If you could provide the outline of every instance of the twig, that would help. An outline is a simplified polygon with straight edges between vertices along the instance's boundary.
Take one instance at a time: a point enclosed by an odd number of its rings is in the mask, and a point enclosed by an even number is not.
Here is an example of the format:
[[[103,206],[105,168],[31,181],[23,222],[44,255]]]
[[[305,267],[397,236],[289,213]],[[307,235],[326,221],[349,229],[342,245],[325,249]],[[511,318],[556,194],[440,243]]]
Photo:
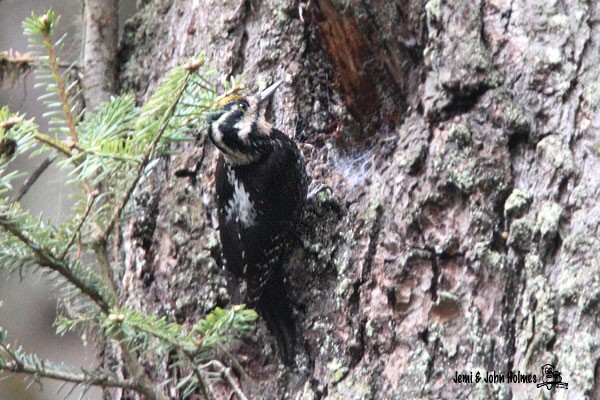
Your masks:
[[[75,241],[76,237],[80,235],[80,231],[82,227],[90,213],[95,200],[97,197],[98,193],[93,193],[88,200],[84,213],[76,228],[73,232],[67,244],[61,253],[57,258],[63,262],[68,252]]]
[[[108,255],[107,247],[104,243],[100,243],[96,242],[92,244],[101,273],[103,274],[106,281],[112,294],[116,298],[118,298],[118,290],[114,276],[113,269],[111,267]]]
[[[44,42],[45,46],[48,50],[48,63],[55,77],[56,85],[61,102],[65,119],[67,123],[70,136],[74,143],[78,143],[78,136],[75,127],[75,120],[72,114],[68,96],[65,85],[61,75],[60,68],[57,55],[48,30],[44,35]]]
[[[141,364],[138,358],[134,352],[128,348],[123,334],[120,334],[117,340],[123,353],[123,359],[128,371],[138,383],[136,390],[137,392],[142,394],[149,400],[168,400],[166,396],[153,384],[144,368]]]
[[[30,67],[36,61],[34,57],[29,53],[21,53],[17,51],[11,49],[8,51],[0,51],[0,62],[4,63],[15,64],[19,66],[19,68],[23,68],[23,66]]]
[[[237,395],[239,400],[249,400],[242,391],[231,374],[231,368],[227,367],[217,360],[212,360],[200,366],[203,370],[209,367],[215,367],[221,376],[226,380],[233,390],[233,392]]]
[[[130,157],[117,154],[104,153],[95,151],[90,149],[86,149],[78,145],[73,146],[78,150],[86,154],[90,154],[96,156],[100,158],[105,158],[123,162],[130,162],[138,164],[141,161],[134,157]]]
[[[34,132],[33,134],[34,138],[40,142],[49,146],[57,150],[62,153],[68,157],[71,157],[73,154],[70,148],[65,144],[61,141],[57,141],[53,139],[49,136],[45,134]]]
[[[87,282],[83,281],[78,275],[74,274],[71,268],[65,263],[54,256],[50,250],[40,245],[33,240],[24,232],[20,228],[15,222],[10,220],[6,214],[0,214],[0,226],[17,238],[34,253],[40,266],[45,266],[58,273],[90,298],[105,314],[109,314],[110,306],[104,296],[94,287]]]
[[[52,163],[56,158],[55,156],[51,156],[46,158],[31,174],[25,181],[17,194],[13,199],[13,202],[19,202],[43,173]]]
[[[184,351],[185,356],[191,361],[190,364],[198,382],[199,388],[205,400],[210,400],[210,398],[208,392],[209,389],[199,368],[195,365],[193,357],[189,357],[191,356],[185,352]]]
[[[247,374],[243,367],[233,355],[233,354],[223,346],[221,344],[217,344],[217,348],[228,358],[236,372],[239,374],[241,379],[245,381],[249,379]]]
[[[185,349],[184,345],[180,340],[176,340],[153,329],[148,329],[146,326],[134,323],[130,321],[127,324],[139,331],[150,335],[169,344],[187,359],[198,382],[198,387],[202,395],[205,400],[210,400],[208,392],[208,387],[200,370],[196,365],[194,353]]]
[[[33,69],[34,65],[35,59],[31,54],[11,50],[7,51],[0,51],[0,84],[6,81],[12,86],[16,82],[18,77],[26,74]]]
[[[38,377],[45,378],[78,384],[83,384],[104,387],[119,388],[137,391],[139,390],[139,384],[133,379],[119,379],[102,372],[94,373],[78,373],[54,369],[47,367],[47,362],[42,362],[38,365],[26,362],[23,357],[18,355],[13,351],[4,343],[0,343],[0,347],[12,358],[12,361],[6,362],[0,361],[0,371],[4,371],[12,373],[22,373]]]
[[[125,380],[120,380],[105,375],[97,377],[88,377],[82,373],[77,373],[67,372],[45,368],[39,369],[27,364],[17,364],[14,361],[6,364],[0,364],[0,370],[15,373],[23,373],[33,375],[40,377],[78,384],[85,384],[103,387],[107,387],[127,389],[137,391],[139,390],[138,384],[133,379]]]
[[[235,380],[231,374],[231,368],[226,367],[222,370],[222,374],[225,378],[236,394],[238,396],[239,400],[248,400]]]

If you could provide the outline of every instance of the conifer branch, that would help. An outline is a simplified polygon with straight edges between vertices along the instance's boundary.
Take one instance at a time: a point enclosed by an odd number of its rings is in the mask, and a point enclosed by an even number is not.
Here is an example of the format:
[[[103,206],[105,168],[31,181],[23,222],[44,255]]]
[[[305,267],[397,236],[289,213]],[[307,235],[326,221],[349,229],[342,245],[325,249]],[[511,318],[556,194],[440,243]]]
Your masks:
[[[75,148],[80,151],[87,154],[95,156],[99,158],[104,158],[124,162],[139,164],[140,160],[134,157],[130,157],[125,155],[115,154],[104,153],[95,151],[90,149],[86,149],[76,144]]]
[[[100,268],[101,273],[108,285],[108,287],[111,292],[113,296],[118,297],[118,289],[115,280],[113,270],[111,266],[108,254],[106,243],[101,243],[95,242],[93,244],[93,248],[96,259]]]
[[[64,261],[64,260],[70,249],[73,244],[78,236],[80,236],[80,232],[90,213],[93,205],[99,193],[94,191],[90,197],[87,202],[86,208],[80,220],[64,248],[58,257],[59,260]]]
[[[238,397],[239,400],[248,400],[248,399],[243,392],[235,380],[231,372],[231,368],[227,367],[217,360],[211,360],[200,367],[203,369],[207,369],[213,367],[217,370],[219,375],[228,382],[233,391]]]
[[[85,121],[75,109],[75,83],[71,83],[68,70],[60,74],[60,54],[64,37],[53,43],[52,36],[59,18],[50,10],[45,15],[28,18],[24,24],[24,30],[38,50],[37,58],[47,93],[40,98],[50,109],[51,124],[59,126],[57,138],[41,133],[35,123],[9,111],[7,107],[0,108],[0,140],[4,143],[0,157],[2,165],[27,152],[37,142],[43,144],[34,154],[51,151],[53,158],[61,158],[58,164],[83,189],[67,224],[47,225],[22,211],[17,204],[8,206],[5,198],[0,198],[0,243],[6,251],[0,250],[0,262],[6,271],[40,268],[56,272],[61,285],[65,280],[75,317],[63,316],[58,319],[58,332],[63,333],[83,324],[100,331],[100,336],[115,342],[121,348],[121,359],[117,369],[123,369],[128,379],[121,379],[111,372],[65,370],[19,352],[11,355],[10,346],[0,345],[0,369],[89,386],[116,387],[132,391],[137,396],[152,400],[167,400],[161,382],[154,382],[155,375],[144,364],[171,352],[177,356],[176,366],[189,374],[176,384],[184,398],[200,395],[209,400],[211,394],[211,378],[227,380],[240,399],[246,399],[228,370],[220,363],[207,363],[221,348],[251,328],[257,314],[240,306],[227,310],[217,308],[191,329],[157,316],[120,308],[123,302],[114,275],[119,258],[121,218],[137,187],[158,157],[170,142],[189,140],[191,128],[196,133],[204,111],[212,105],[217,93],[208,81],[203,59],[199,57],[184,66],[175,68],[159,86],[149,101],[140,108],[132,95],[115,96],[92,112],[87,111]],[[95,253],[100,272],[95,272],[82,262],[81,248]],[[0,172],[0,192],[6,193],[14,176]],[[81,238],[90,231],[94,232],[92,240],[83,242]],[[0,342],[6,343],[5,338],[0,330]],[[116,254],[108,254],[111,245]],[[79,291],[73,296],[72,286]]]
[[[178,104],[184,93],[190,80],[190,74],[195,72],[188,72],[185,77],[179,89],[175,94],[175,99],[168,108],[163,116],[156,134],[146,150],[143,154],[134,179],[129,186],[119,204],[115,210],[110,220],[100,238],[100,242],[105,242],[112,231],[115,225],[120,219],[121,214],[128,202],[142,176],[144,170],[148,164],[156,148],[164,133],[169,126],[170,121],[173,116]]]
[[[56,83],[65,119],[71,139],[74,143],[78,143],[78,136],[75,128],[76,122],[71,110],[71,106],[67,92],[66,85],[62,78],[60,66],[54,45],[52,42],[51,34],[53,30],[48,25],[48,16],[47,14],[40,17],[40,22],[44,23],[45,20],[46,29],[42,29],[43,37],[43,41],[48,53],[48,64],[51,69],[53,77]]]
[[[101,376],[91,377],[83,373],[78,373],[68,372],[46,368],[40,368],[27,364],[17,364],[15,361],[4,364],[0,363],[0,371],[15,373],[22,373],[42,378],[46,378],[70,383],[90,385],[108,388],[119,388],[137,391],[140,391],[140,385],[132,379],[126,380],[120,380],[110,376],[105,375]]]
[[[119,345],[123,352],[123,358],[128,371],[134,378],[133,379],[138,383],[137,391],[145,396],[149,400],[169,400],[157,387],[158,385],[153,384],[148,375],[136,356],[125,344],[125,336],[120,337]]]
[[[77,384],[97,386],[105,388],[118,388],[137,391],[140,391],[140,385],[133,379],[120,379],[103,371],[86,371],[78,373],[69,368],[53,368],[51,363],[47,361],[37,360],[36,357],[24,355],[12,350],[6,343],[0,340],[0,371],[12,373],[21,373],[34,376],[37,378],[44,378]],[[6,360],[7,356],[12,360]],[[1,354],[4,353],[4,358]]]
[[[34,132],[33,135],[34,138],[41,143],[49,146],[55,149],[69,158],[73,155],[71,150],[69,146],[68,146],[60,140],[56,140],[52,138],[48,135],[38,132]]]
[[[195,378],[193,385],[203,395],[205,399],[209,399],[209,387],[205,374],[205,366],[213,366],[217,364],[202,364],[212,357],[207,351],[221,348],[226,343],[233,338],[230,334],[234,332],[238,334],[251,329],[251,322],[256,320],[257,314],[251,310],[246,310],[244,306],[236,306],[230,309],[222,309],[218,307],[191,329],[190,333],[186,333],[182,325],[167,322],[165,317],[146,316],[138,312],[126,309],[115,311],[101,324],[107,337],[120,338],[121,344],[126,344],[128,348],[137,347],[142,354],[148,351],[152,339],[158,339],[157,346],[162,353],[176,352],[178,356],[191,370],[192,374]]]
[[[52,163],[56,157],[54,156],[50,156],[45,159],[30,175],[25,181],[17,194],[13,199],[13,202],[19,202],[25,195],[38,179]]]
[[[17,223],[11,221],[7,214],[0,214],[0,226],[6,231],[15,237],[31,250],[36,257],[36,261],[40,266],[48,268],[58,273],[74,286],[89,297],[107,315],[111,307],[107,299],[89,282],[84,281],[81,276],[77,274],[64,262],[53,255],[50,250],[39,244],[20,228]]]

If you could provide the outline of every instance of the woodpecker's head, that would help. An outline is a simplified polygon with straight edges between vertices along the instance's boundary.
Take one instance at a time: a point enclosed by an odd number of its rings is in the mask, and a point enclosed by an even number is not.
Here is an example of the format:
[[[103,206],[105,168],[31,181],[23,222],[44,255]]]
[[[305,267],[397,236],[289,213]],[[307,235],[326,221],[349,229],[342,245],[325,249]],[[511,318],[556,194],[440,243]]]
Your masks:
[[[283,81],[280,80],[256,95],[244,97],[234,95],[226,97],[217,103],[217,110],[209,114],[208,119],[209,126],[208,133],[210,139],[224,155],[226,161],[233,165],[239,165],[248,164],[256,161],[272,150],[272,139],[270,135],[272,130],[272,125],[265,120],[263,114],[263,106]]]

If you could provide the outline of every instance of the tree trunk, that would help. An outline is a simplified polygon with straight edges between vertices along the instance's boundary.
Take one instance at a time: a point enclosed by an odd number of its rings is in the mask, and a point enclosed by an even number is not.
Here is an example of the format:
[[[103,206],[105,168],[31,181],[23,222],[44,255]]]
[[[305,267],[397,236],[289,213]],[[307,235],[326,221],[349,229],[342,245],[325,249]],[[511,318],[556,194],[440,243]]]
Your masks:
[[[117,55],[119,22],[118,13],[118,0],[85,0],[84,5],[84,36],[82,50],[83,77],[82,82],[85,89],[83,93],[85,103],[87,110],[94,110],[104,102],[108,101],[116,91],[117,81]]]
[[[310,0],[304,4],[289,0],[189,1],[150,1],[127,23],[122,51],[121,87],[145,99],[168,69],[203,50],[221,78],[241,74],[250,90],[283,77],[285,83],[275,96],[270,116],[275,125],[299,141],[314,185],[325,184],[334,189],[331,197],[321,194],[309,204],[300,231],[301,239],[286,269],[301,335],[297,370],[280,367],[273,340],[261,321],[256,337],[245,340],[234,352],[250,376],[240,382],[248,398],[333,399],[479,398],[533,398],[549,392],[533,383],[506,383],[510,373],[534,374],[540,384],[543,364],[553,364],[569,389],[554,388],[557,398],[600,398],[599,270],[600,174],[599,53],[600,3],[571,1],[396,1]],[[213,182],[216,149],[201,143],[181,145],[139,187],[123,235],[122,288],[131,306],[191,325],[215,306],[228,304],[225,280],[214,255],[218,253]],[[456,374],[487,373],[504,374],[505,383],[455,383]],[[175,178],[174,171],[199,165],[197,181]],[[231,391],[224,385],[212,385],[214,397],[226,399]],[[170,377],[164,368],[157,368],[157,382]]]

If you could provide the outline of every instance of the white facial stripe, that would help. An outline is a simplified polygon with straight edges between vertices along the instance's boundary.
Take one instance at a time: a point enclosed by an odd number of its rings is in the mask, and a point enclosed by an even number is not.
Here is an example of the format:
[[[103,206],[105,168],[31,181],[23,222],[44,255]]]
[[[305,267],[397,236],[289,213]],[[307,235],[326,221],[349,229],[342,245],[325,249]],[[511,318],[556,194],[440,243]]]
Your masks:
[[[224,123],[227,119],[235,110],[227,112],[220,116],[217,120],[212,123],[212,130],[213,140],[215,144],[222,152],[228,163],[233,164],[246,164],[254,160],[254,156],[249,154],[234,150],[225,145],[223,141],[223,133],[219,127],[222,123]]]
[[[220,146],[223,146],[223,134],[219,127],[229,116],[232,112],[233,111],[228,111],[220,116],[217,120],[213,122],[211,128],[212,126],[213,139],[216,144]]]
[[[251,131],[253,122],[253,116],[248,114],[245,114],[247,115],[234,126],[234,127],[238,129],[238,135],[242,140],[246,142]]]
[[[212,127],[213,140],[217,143],[221,144],[222,142],[223,137],[222,133],[218,128],[222,117],[220,117],[220,118],[212,123]]]
[[[244,116],[235,126],[238,130],[238,135],[243,142],[247,142],[249,134],[251,133],[252,127],[258,112],[258,101],[254,97],[248,98],[248,109],[245,111]]]

